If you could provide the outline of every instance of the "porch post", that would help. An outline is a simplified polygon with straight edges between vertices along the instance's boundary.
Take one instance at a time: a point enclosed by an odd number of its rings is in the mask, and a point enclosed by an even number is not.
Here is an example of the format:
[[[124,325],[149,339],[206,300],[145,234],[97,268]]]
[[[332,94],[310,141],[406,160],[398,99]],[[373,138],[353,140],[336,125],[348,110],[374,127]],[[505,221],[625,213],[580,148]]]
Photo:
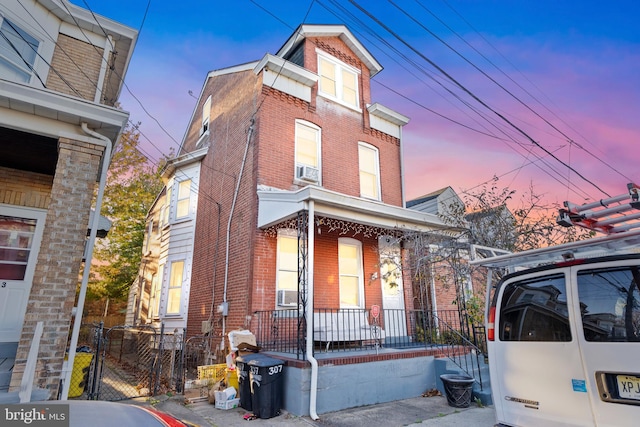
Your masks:
[[[314,297],[314,256],[315,252],[314,247],[315,238],[314,201],[310,200],[308,203],[308,236],[307,240],[308,248],[308,260],[307,279],[308,283],[307,290],[308,290],[306,311],[308,314],[306,340],[306,351],[307,359],[311,365],[310,399],[309,408],[310,417],[315,421],[319,418],[316,412],[317,384],[318,370],[318,365],[316,360],[313,355],[313,341]]]

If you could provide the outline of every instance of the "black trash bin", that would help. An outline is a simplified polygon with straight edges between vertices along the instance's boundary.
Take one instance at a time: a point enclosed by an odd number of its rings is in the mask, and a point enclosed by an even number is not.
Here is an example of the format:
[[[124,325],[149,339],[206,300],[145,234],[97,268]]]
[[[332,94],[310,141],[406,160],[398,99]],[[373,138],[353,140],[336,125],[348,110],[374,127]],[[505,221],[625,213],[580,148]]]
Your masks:
[[[439,376],[443,383],[445,392],[448,403],[450,406],[458,408],[465,408],[469,406],[471,402],[473,383],[476,381],[471,377],[464,375],[448,374],[444,374]]]
[[[251,387],[252,408],[252,412],[256,417],[264,419],[275,417],[280,414],[283,399],[284,369],[284,361],[266,356],[265,357],[254,359],[248,362]]]
[[[235,357],[236,370],[238,378],[238,391],[240,400],[239,404],[244,410],[252,411],[251,385],[249,375],[249,362],[256,359],[267,357],[261,354],[256,353],[252,354],[248,354]]]

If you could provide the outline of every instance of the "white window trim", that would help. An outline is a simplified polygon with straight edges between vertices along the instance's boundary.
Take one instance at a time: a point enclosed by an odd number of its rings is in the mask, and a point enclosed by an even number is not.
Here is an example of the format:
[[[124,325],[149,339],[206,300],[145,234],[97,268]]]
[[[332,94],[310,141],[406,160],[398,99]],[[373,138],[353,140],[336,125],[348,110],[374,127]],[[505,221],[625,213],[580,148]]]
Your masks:
[[[277,297],[278,291],[286,289],[280,289],[279,277],[280,267],[280,253],[281,255],[280,246],[280,240],[282,237],[287,238],[297,238],[297,234],[295,230],[289,229],[279,229],[277,238],[276,259],[276,305],[275,303],[276,309],[289,309],[293,307],[287,306],[282,306],[278,305]],[[297,263],[295,266],[295,270],[282,270],[285,271],[295,271],[297,274],[298,268]]]
[[[305,164],[298,161],[298,125],[306,126],[317,131],[317,140],[316,151],[318,174],[318,180],[317,185],[322,185],[322,155],[321,157],[322,149],[322,129],[313,123],[302,119],[296,119],[294,127],[294,154],[295,158],[294,165],[294,181],[300,183],[308,183],[300,179],[297,175],[298,166],[309,166],[313,167],[315,166]]]
[[[364,292],[364,286],[363,257],[362,242],[356,239],[343,237],[338,239],[338,246],[343,245],[356,246],[359,260],[358,261],[358,304],[354,306],[348,305],[344,305],[340,302],[340,309],[353,308],[365,309]],[[339,280],[343,276],[339,265],[338,272]],[[340,265],[339,250],[338,252],[338,263]],[[338,280],[339,292],[340,290],[340,283]],[[339,295],[340,301],[341,299],[341,295]]]
[[[361,75],[360,70],[343,62],[336,58],[316,48],[317,58],[318,75],[320,76],[318,83],[318,95],[331,100],[353,110],[360,112],[362,111],[360,105],[360,83]],[[320,91],[320,82],[321,76],[320,72],[321,68],[320,62],[321,58],[336,65],[336,96]],[[342,99],[342,93],[343,87],[341,70],[345,70],[354,74],[356,78],[356,105],[350,104]]]
[[[160,317],[162,294],[163,276],[165,263],[158,266],[158,271],[152,275],[151,287],[149,295],[148,310],[148,320],[151,321],[159,319]]]
[[[378,148],[370,144],[363,142],[359,142],[358,147],[360,150],[360,147],[371,150],[375,153],[375,157],[376,165],[375,163],[376,184],[377,198],[368,196],[362,194],[362,187],[360,183],[360,193],[361,197],[372,200],[381,201],[381,188],[380,165],[380,159],[379,152]],[[360,174],[360,167],[359,169],[359,176]],[[358,160],[360,157],[358,155]]]
[[[183,310],[183,305],[185,301],[185,293],[187,278],[189,276],[188,271],[188,264],[186,258],[176,258],[168,260],[167,264],[169,267],[167,274],[166,286],[162,288],[164,295],[165,293],[163,312],[165,317],[181,317],[184,315]],[[171,277],[173,269],[173,265],[179,262],[183,263],[182,279],[180,289],[180,300],[178,312],[173,312],[169,313],[168,310],[169,306],[170,290],[178,287],[171,287]]]
[[[0,27],[2,26],[5,20],[8,20],[20,30],[24,32],[37,41],[38,44],[36,48],[35,55],[34,59],[32,64],[30,64],[32,68],[30,69],[23,64],[16,64],[3,57],[6,61],[15,66],[20,70],[30,76],[26,82],[21,81],[19,83],[32,84],[35,76],[39,69],[40,51],[43,44],[43,40],[26,29],[23,25],[12,18],[7,18],[4,14],[0,12]]]
[[[202,114],[202,119],[201,124],[200,135],[208,134],[209,132],[210,121],[211,107],[211,94],[209,96],[203,105]]]
[[[179,181],[175,181],[174,184],[176,188],[175,194],[176,200],[175,218],[175,222],[182,221],[186,219],[190,219],[192,216],[192,209],[193,203],[192,192],[193,185],[194,183],[192,178],[186,178]],[[188,211],[187,215],[182,216],[178,217],[178,204],[183,200],[188,200]],[[186,197],[180,198],[180,185],[186,181],[190,181],[188,196]]]

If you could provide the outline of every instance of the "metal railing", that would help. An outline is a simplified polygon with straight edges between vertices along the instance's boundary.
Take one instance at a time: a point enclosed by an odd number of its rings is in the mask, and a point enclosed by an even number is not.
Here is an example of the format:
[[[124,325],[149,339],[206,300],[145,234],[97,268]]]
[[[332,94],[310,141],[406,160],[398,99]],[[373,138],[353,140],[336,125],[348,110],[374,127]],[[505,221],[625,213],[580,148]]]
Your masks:
[[[480,367],[480,358],[485,357],[486,349],[484,326],[470,325],[465,314],[457,310],[442,310],[435,314],[431,311],[390,309],[381,310],[377,316],[365,309],[315,309],[313,315],[308,317],[313,321],[314,354],[385,349],[394,350],[425,348],[436,348],[462,370],[474,378],[482,386]],[[296,309],[255,312],[252,327],[257,343],[263,350],[291,354],[299,359],[304,358],[304,346],[300,346],[299,335],[299,311]],[[303,333],[307,331],[305,324]]]

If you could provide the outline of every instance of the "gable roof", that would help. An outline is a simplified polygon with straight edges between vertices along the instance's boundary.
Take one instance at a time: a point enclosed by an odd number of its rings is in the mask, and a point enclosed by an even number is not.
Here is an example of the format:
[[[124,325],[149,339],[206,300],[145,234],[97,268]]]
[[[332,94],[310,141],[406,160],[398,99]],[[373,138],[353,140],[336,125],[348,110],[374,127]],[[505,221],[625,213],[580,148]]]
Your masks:
[[[383,68],[373,56],[352,34],[345,25],[335,25],[301,24],[294,32],[281,48],[277,51],[276,56],[285,57],[294,50],[295,50],[302,40],[309,37],[337,37],[341,39],[368,68],[372,77],[382,70]]]

